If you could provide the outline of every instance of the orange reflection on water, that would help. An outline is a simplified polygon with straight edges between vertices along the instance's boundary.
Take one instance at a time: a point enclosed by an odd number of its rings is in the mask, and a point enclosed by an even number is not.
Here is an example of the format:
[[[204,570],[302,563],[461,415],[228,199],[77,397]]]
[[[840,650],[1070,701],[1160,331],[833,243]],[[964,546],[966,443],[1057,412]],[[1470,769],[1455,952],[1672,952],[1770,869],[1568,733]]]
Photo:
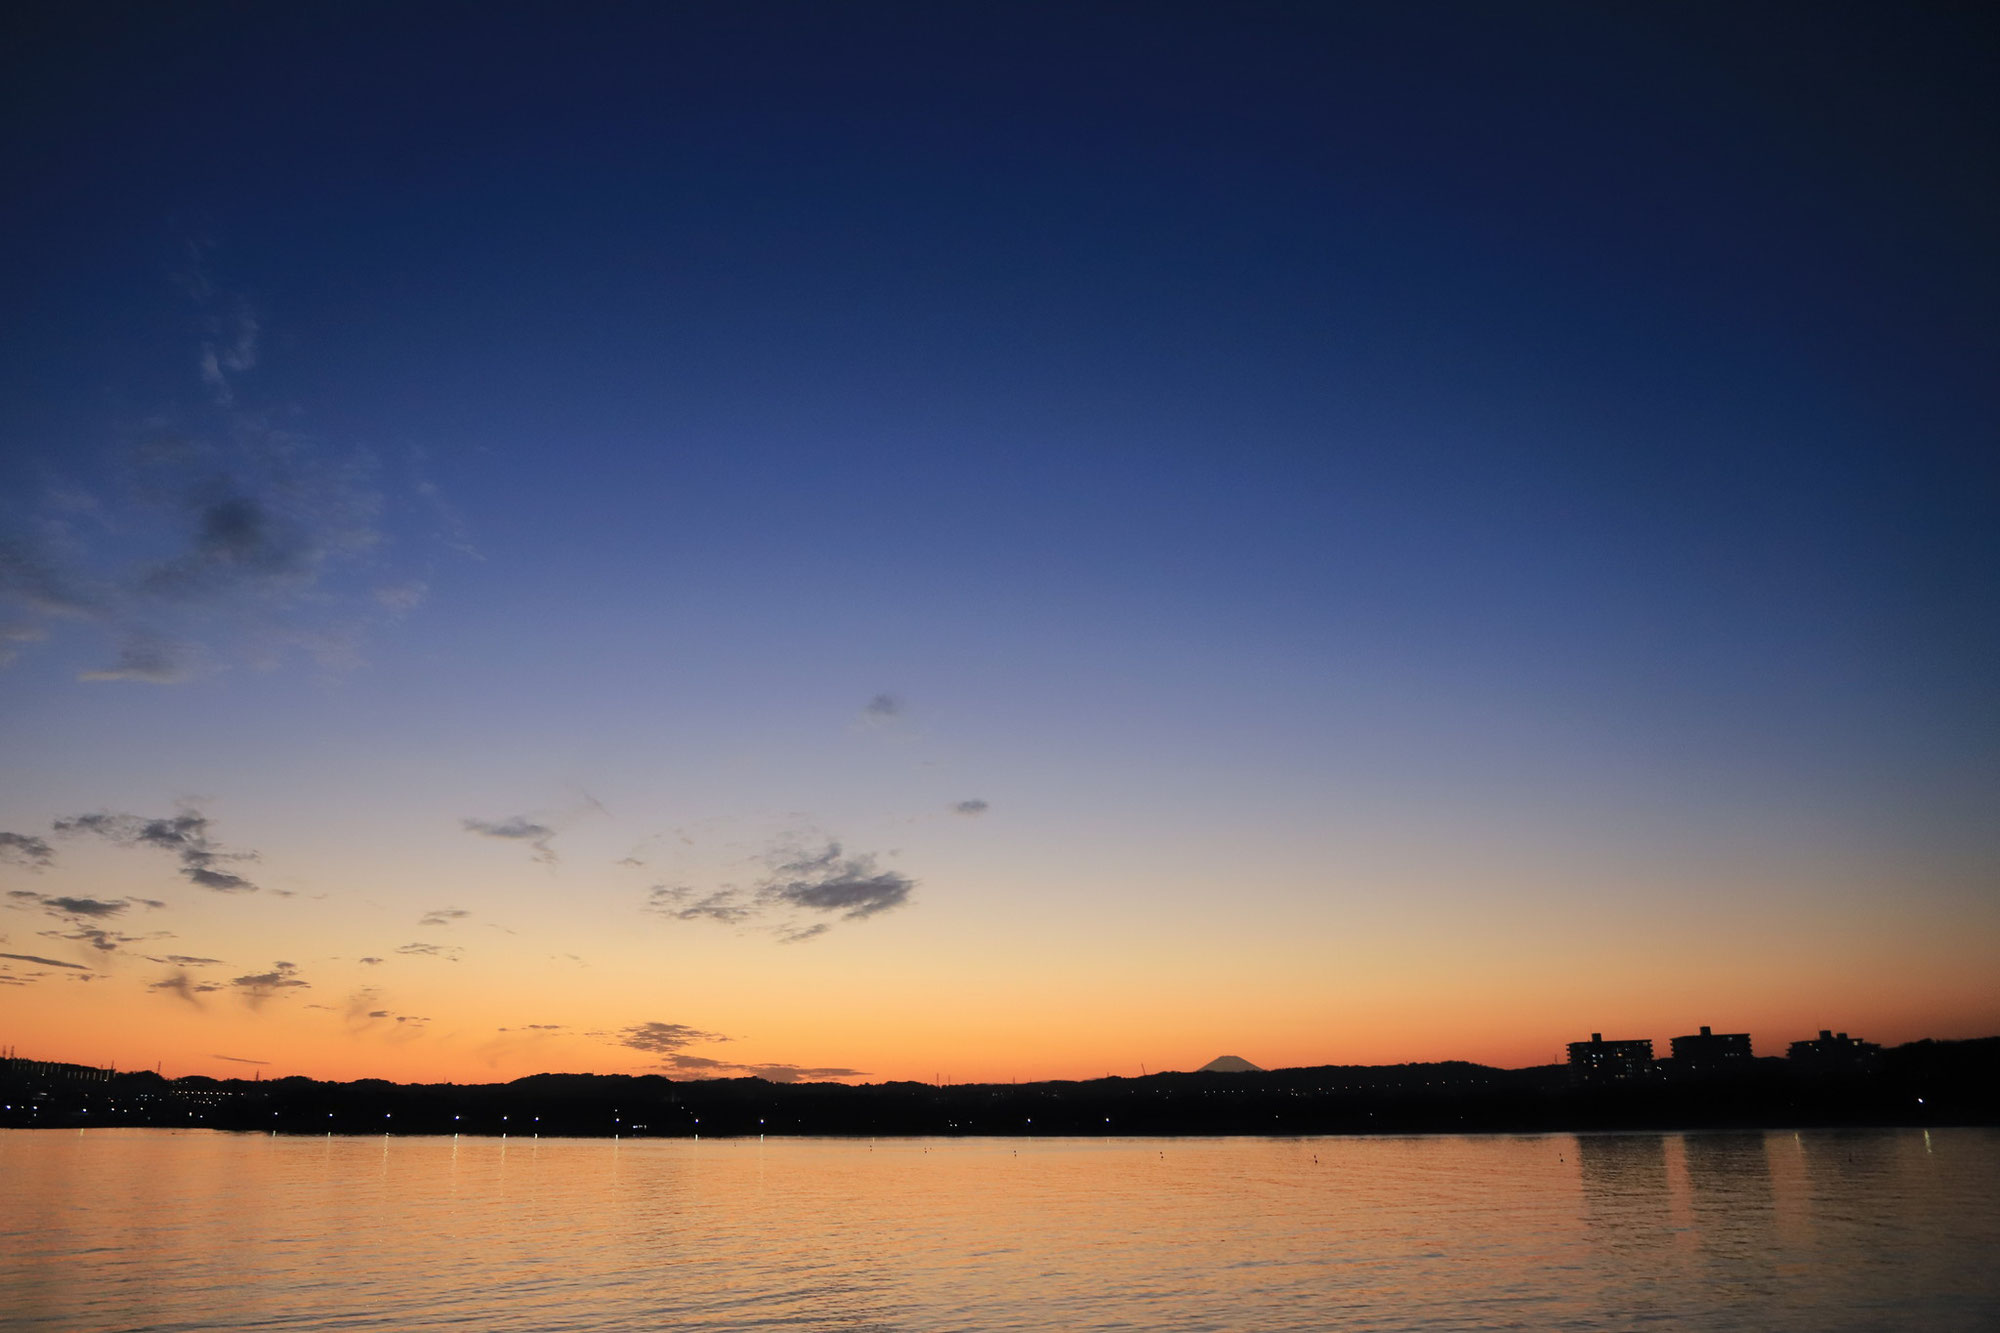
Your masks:
[[[1999,1242],[2000,1134],[1970,1130],[1871,1134],[1178,1140],[586,1140],[286,1137],[143,1131],[1,1131],[0,1281],[7,1329],[169,1328],[618,1329],[779,1327],[861,1329],[1600,1327],[1657,1319],[1681,1328],[1833,1329],[1923,1313],[1928,1327],[1973,1327],[2000,1304],[1985,1262]]]

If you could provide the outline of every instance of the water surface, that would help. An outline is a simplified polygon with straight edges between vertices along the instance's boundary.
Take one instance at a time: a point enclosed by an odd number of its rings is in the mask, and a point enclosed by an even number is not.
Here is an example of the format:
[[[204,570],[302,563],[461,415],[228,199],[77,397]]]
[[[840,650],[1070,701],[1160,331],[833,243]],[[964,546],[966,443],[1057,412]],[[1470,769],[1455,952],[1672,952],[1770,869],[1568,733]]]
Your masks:
[[[170,1130],[0,1131],[0,1328],[11,1330],[629,1330],[707,1329],[898,1330],[1737,1329],[2000,1328],[2000,1131],[1923,1131],[1185,1140],[611,1140],[273,1137]]]

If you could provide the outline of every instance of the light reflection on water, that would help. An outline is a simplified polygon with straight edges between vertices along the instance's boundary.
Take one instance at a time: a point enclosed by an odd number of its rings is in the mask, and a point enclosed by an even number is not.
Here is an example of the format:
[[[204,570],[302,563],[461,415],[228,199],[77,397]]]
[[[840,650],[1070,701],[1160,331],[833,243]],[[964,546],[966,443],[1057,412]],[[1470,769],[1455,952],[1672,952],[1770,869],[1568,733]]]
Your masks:
[[[1668,1328],[1801,1330],[2000,1327],[2000,1132],[1980,1130],[1519,1137],[1103,1140],[623,1140],[266,1137],[158,1130],[0,1131],[0,1328],[50,1330],[390,1329],[573,1330],[775,1328],[865,1330]]]

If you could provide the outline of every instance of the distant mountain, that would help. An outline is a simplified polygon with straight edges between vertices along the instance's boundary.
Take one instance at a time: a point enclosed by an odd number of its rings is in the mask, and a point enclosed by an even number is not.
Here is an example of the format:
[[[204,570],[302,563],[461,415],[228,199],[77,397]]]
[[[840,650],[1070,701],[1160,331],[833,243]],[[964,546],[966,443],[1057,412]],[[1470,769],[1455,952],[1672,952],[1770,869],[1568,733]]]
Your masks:
[[[1223,1054],[1194,1072],[1241,1073],[1239,1072],[1264,1072],[1260,1067],[1238,1056]]]

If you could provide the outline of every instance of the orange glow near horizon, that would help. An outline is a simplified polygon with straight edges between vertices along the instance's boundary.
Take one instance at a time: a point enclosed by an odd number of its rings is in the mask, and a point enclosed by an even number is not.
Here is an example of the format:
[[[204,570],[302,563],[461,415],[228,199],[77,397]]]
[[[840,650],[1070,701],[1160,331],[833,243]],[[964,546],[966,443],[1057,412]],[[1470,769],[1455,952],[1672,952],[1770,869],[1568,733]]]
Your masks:
[[[1608,1037],[1649,1037],[1663,1056],[1669,1039],[1706,1023],[1721,1031],[1750,1031],[1759,1055],[1782,1055],[1787,1044],[1831,1026],[1889,1045],[1921,1038],[1968,1038],[2000,1032],[2000,1011],[1976,959],[1965,958],[1955,972],[1935,968],[1920,990],[1889,976],[1843,987],[1837,966],[1824,966],[1748,988],[1714,977],[1649,996],[1645,976],[1618,981],[1613,967],[1535,992],[1500,993],[1503,978],[1476,970],[1429,978],[1325,980],[1231,968],[1213,984],[1143,989],[1129,972],[1030,986],[1003,977],[970,977],[947,999],[937,999],[926,974],[856,989],[841,1006],[814,1008],[808,995],[748,986],[698,1005],[676,987],[638,998],[615,987],[581,994],[567,975],[481,994],[459,977],[450,986],[366,985],[362,977],[334,1004],[304,997],[329,993],[318,984],[249,1005],[232,995],[203,996],[200,1003],[129,994],[118,980],[66,986],[62,1005],[22,1006],[18,990],[8,997],[7,1042],[31,1058],[219,1077],[385,1078],[401,1082],[494,1082],[542,1072],[665,1073],[674,1079],[701,1076],[619,1043],[634,1015],[716,1014],[683,1049],[686,1054],[729,1062],[724,1076],[775,1064],[860,1071],[843,1081],[1008,1082],[1192,1069],[1221,1054],[1239,1055],[1265,1068],[1458,1060],[1507,1067],[1559,1062],[1565,1043],[1602,1030]],[[420,995],[391,1008],[384,994]]]

